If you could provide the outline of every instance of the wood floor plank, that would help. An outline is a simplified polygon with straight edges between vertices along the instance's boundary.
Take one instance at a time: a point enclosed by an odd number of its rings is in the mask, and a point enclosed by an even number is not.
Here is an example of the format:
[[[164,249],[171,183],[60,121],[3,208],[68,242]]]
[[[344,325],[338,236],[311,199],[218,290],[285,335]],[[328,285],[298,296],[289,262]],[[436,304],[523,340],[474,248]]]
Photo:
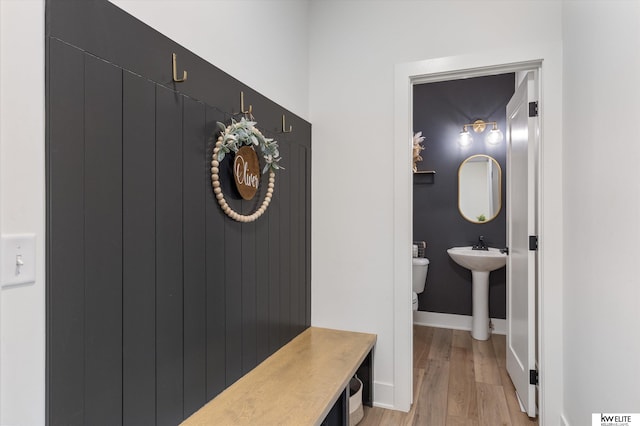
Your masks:
[[[465,330],[452,330],[452,347],[458,347],[467,349],[472,350],[472,340],[470,332]]]
[[[499,367],[506,367],[506,335],[497,335],[495,334],[491,336],[491,341],[493,345],[495,355],[497,363]]]
[[[472,344],[473,348],[474,366],[475,377],[477,382],[497,385],[501,385],[501,380],[493,346],[490,340],[482,341],[473,339]]]
[[[398,411],[392,410],[385,410],[383,415],[379,424],[381,426],[396,426],[404,424],[404,420],[406,413]]]
[[[479,424],[482,426],[511,426],[511,420],[507,404],[502,386],[484,383],[477,383],[477,399]]]
[[[433,334],[433,328],[425,326],[415,325],[413,327],[413,336],[414,344],[416,344],[424,342],[427,338],[429,336]]]
[[[422,326],[414,326],[414,368],[425,368],[434,334],[434,328]]]
[[[380,422],[385,411],[389,411],[391,410],[386,410],[382,408],[376,407],[372,407],[364,406],[364,414],[363,418],[359,424],[359,425],[364,426],[376,426],[380,425]]]
[[[420,343],[416,344],[415,340],[414,342],[413,349],[413,363],[414,367],[419,366],[420,366],[421,362],[421,358],[422,358],[425,351],[425,345]]]
[[[360,426],[401,425],[440,426],[474,426],[487,425],[538,426],[538,419],[529,419],[525,413],[520,412],[514,388],[504,366],[505,342],[504,336],[494,335],[487,341],[479,341],[472,339],[468,331],[448,330],[422,326],[414,326],[414,365],[413,384],[414,400],[410,411],[406,413],[374,407],[364,407],[365,414]]]
[[[424,379],[425,370],[421,368],[414,368],[413,383],[413,399],[412,403],[415,405],[416,401],[417,402]]]
[[[537,424],[537,419],[530,419],[527,414],[521,411],[519,403],[517,399],[516,391],[505,367],[501,367],[500,370],[503,392],[504,392],[511,420],[513,426],[529,426]]]
[[[429,361],[433,359],[438,360],[448,361],[450,358],[452,339],[452,330],[440,328],[433,329],[434,330],[428,357]]]
[[[446,426],[479,426],[478,419],[476,418],[470,419],[470,418],[454,416],[447,416],[447,421]]]
[[[421,388],[413,422],[414,425],[445,426],[446,422],[448,382],[450,370],[449,367],[449,361],[438,359],[428,359],[424,377],[424,382]]]
[[[453,347],[451,352],[450,371],[448,393],[447,412],[448,416],[468,417],[477,417],[476,390],[475,383],[473,351],[468,349],[457,347]]]
[[[414,368],[413,383],[413,399],[411,408],[409,412],[404,416],[403,425],[412,425],[414,421],[415,415],[418,405],[419,398],[424,381],[425,370],[421,368]]]

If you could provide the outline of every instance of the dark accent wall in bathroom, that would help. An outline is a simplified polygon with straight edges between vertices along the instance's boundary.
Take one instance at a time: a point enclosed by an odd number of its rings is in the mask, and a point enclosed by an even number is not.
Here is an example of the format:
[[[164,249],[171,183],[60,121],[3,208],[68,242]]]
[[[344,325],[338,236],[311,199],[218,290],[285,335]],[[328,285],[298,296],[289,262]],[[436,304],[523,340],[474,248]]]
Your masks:
[[[48,0],[47,5],[47,360],[47,425],[176,425],[310,325],[311,125],[107,2]],[[241,224],[226,216],[217,203],[211,186],[210,165],[217,121],[227,122],[240,110],[240,90],[244,92],[263,133],[278,140],[286,169],[277,174],[274,197],[266,213],[254,223]],[[251,201],[243,201],[232,187],[228,158],[221,165],[225,197],[233,209],[249,215],[263,199],[267,181],[263,177],[261,194]],[[179,71],[188,70],[187,82],[176,84],[171,81],[171,53],[177,52]],[[282,113],[293,127],[293,133],[280,133]]]
[[[471,245],[482,235],[490,246],[501,248],[506,245],[505,194],[506,146],[504,141],[496,147],[487,146],[484,142],[484,133],[472,133],[474,140],[470,147],[463,148],[458,145],[457,138],[463,124],[477,120],[496,121],[504,135],[506,120],[506,106],[514,92],[515,78],[513,73],[508,74],[423,84],[414,86],[413,99],[413,122],[414,132],[422,131],[425,141],[421,155],[424,159],[418,166],[419,170],[436,170],[436,175],[414,175],[413,196],[413,235],[414,241],[427,241],[426,256],[430,261],[425,291],[420,295],[419,310],[432,312],[471,315],[472,306],[471,289],[471,272],[453,262],[445,251],[450,247]],[[459,212],[457,199],[459,166],[468,157],[477,154],[486,154],[496,158],[502,169],[502,209],[495,220],[483,224],[474,224],[464,219]],[[506,274],[504,268],[490,273],[490,317],[506,319]]]

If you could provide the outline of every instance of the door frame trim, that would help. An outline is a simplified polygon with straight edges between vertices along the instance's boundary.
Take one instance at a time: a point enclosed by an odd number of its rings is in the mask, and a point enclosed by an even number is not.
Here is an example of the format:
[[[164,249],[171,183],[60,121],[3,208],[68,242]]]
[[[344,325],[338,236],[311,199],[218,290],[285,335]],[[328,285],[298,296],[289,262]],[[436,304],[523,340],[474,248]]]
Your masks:
[[[532,45],[516,49],[487,51],[473,54],[430,59],[396,65],[394,82],[395,106],[394,129],[394,239],[393,243],[394,287],[394,408],[408,412],[412,399],[412,330],[410,245],[412,240],[413,206],[411,184],[412,90],[414,84],[481,76],[509,72],[532,70],[537,71],[540,110],[539,183],[538,225],[540,242],[538,271],[537,346],[540,371],[539,408],[541,424],[555,424],[560,417],[563,403],[562,356],[562,319],[562,243],[562,58],[560,46]]]

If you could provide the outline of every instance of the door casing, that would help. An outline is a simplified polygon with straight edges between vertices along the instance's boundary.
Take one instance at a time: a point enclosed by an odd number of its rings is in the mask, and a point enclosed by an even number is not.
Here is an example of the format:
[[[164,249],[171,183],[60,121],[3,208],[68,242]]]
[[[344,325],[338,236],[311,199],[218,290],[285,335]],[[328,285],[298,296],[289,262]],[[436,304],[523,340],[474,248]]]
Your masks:
[[[537,342],[540,373],[540,424],[558,422],[562,405],[562,329],[553,323],[561,320],[562,288],[556,282],[562,278],[562,190],[561,149],[561,51],[553,46],[530,46],[521,49],[487,52],[469,55],[431,59],[397,65],[395,72],[395,120],[394,127],[396,138],[394,146],[394,319],[394,393],[395,409],[408,411],[412,398],[412,321],[410,281],[410,252],[412,213],[411,180],[411,152],[409,142],[412,138],[412,85],[511,72],[534,71],[538,79],[538,95],[540,107],[540,145],[538,167],[538,225],[540,245],[540,260],[537,273],[540,278],[537,291],[540,296],[536,314],[538,331]],[[559,109],[558,115],[545,114]]]

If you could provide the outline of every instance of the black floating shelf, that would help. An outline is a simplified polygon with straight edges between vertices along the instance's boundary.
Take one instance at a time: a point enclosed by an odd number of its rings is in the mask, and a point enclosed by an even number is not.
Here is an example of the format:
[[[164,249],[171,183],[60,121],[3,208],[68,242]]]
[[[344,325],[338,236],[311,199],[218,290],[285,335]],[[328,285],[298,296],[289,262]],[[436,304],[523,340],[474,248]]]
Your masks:
[[[418,171],[414,172],[414,184],[433,184],[435,180],[435,177],[436,171],[431,170],[427,170],[425,171]]]

